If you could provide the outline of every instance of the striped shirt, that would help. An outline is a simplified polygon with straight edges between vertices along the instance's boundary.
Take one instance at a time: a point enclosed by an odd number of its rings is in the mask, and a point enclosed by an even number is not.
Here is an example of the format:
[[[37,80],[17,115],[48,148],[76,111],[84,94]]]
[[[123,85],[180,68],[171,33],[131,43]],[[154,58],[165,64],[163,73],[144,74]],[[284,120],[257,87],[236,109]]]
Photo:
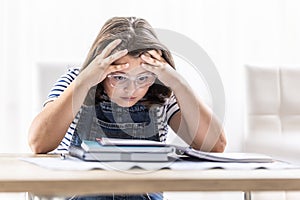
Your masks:
[[[165,142],[167,137],[168,129],[168,125],[170,120],[175,113],[176,113],[180,110],[176,100],[175,95],[171,95],[171,97],[167,99],[165,103],[160,108],[159,106],[158,115],[158,123],[159,137],[161,142]],[[62,75],[54,85],[51,90],[46,101],[44,102],[44,106],[49,102],[54,100],[60,96],[64,91],[78,75],[79,73],[79,68],[69,68],[66,74]],[[79,118],[80,116],[80,112],[79,112],[74,119],[70,125],[63,139],[60,144],[54,151],[55,152],[60,153],[67,152],[75,129]]]

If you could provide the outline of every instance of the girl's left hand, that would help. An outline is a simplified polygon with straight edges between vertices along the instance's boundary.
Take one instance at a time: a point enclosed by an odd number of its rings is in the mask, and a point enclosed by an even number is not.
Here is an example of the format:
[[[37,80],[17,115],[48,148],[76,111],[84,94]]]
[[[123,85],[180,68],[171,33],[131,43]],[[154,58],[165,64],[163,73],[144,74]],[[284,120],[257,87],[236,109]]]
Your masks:
[[[175,81],[177,82],[180,76],[173,67],[170,66],[165,60],[162,56],[162,55],[161,51],[151,50],[141,55],[141,59],[145,62],[141,66],[148,71],[149,71],[157,75],[158,79],[165,85],[168,87],[170,87],[175,84],[174,80]]]

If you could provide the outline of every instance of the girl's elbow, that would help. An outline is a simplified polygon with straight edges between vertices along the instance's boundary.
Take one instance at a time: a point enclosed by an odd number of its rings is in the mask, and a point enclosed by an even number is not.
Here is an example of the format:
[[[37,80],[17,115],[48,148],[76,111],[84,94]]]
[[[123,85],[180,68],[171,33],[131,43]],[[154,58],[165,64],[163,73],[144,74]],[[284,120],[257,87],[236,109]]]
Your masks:
[[[49,147],[49,146],[42,143],[43,142],[38,141],[30,140],[30,138],[28,142],[31,149],[34,154],[45,154],[55,149],[56,148]]]
[[[43,140],[45,140],[42,138],[43,132],[42,134],[41,129],[38,128],[34,122],[29,129],[28,138],[28,142],[29,146],[31,149],[33,153],[37,154],[46,153],[50,151],[46,148],[46,147]]]
[[[29,134],[28,141],[29,146],[31,149],[33,153],[37,154],[46,153],[46,152],[42,144],[41,145],[41,141],[40,143],[37,138],[36,138],[31,134]]]
[[[214,152],[218,152],[220,153],[224,152],[226,147],[227,143],[226,139],[224,135],[220,136],[219,140],[215,146],[214,146],[213,150]]]
[[[29,145],[31,149],[34,154],[38,154],[47,153],[43,148],[43,147],[37,144],[29,142]]]
[[[215,146],[214,151],[215,152],[221,153],[225,151],[226,145],[226,141],[222,142],[219,144]]]

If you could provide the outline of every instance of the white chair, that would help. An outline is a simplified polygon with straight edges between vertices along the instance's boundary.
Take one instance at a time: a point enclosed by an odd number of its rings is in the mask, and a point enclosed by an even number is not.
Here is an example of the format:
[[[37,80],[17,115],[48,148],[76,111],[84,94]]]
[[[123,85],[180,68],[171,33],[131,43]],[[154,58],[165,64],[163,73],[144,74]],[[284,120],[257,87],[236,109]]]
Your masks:
[[[300,77],[300,67],[268,67],[246,66],[246,97],[247,101],[246,108],[246,131],[244,150],[246,152],[256,152],[270,155],[276,159],[282,160],[297,164],[300,164]],[[264,193],[252,192],[252,200],[268,199],[293,200],[300,199],[300,192],[276,192]]]
[[[50,91],[54,84],[63,74],[67,73],[68,68],[73,67],[77,67],[81,65],[70,63],[50,62],[48,63],[44,62],[42,63],[38,63],[36,66],[35,74],[35,78],[37,89],[36,87],[38,103],[36,102],[38,105],[40,109],[43,103],[46,99]]]

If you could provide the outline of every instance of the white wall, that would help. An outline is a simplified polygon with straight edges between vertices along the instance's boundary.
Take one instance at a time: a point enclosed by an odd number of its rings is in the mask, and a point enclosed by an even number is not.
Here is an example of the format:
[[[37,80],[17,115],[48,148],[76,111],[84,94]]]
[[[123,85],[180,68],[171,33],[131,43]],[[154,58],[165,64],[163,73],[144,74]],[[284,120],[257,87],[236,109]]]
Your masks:
[[[37,113],[40,107],[36,105],[38,101],[36,76],[38,63],[51,63],[55,62],[72,63],[82,63],[94,39],[105,21],[114,16],[138,16],[146,19],[156,28],[169,29],[183,34],[198,43],[208,54],[214,62],[223,81],[226,97],[226,118],[224,123],[229,143],[227,151],[237,151],[241,149],[244,130],[244,77],[243,64],[284,64],[295,65],[300,63],[300,22],[299,1],[295,0],[191,0],[187,1],[177,0],[154,0],[150,1],[140,0],[112,0],[108,1],[90,0],[41,0],[1,0],[0,5],[1,42],[0,47],[0,89],[1,93],[0,104],[0,133],[1,139],[0,152],[22,152],[29,151],[27,144],[27,133],[30,122]]]

